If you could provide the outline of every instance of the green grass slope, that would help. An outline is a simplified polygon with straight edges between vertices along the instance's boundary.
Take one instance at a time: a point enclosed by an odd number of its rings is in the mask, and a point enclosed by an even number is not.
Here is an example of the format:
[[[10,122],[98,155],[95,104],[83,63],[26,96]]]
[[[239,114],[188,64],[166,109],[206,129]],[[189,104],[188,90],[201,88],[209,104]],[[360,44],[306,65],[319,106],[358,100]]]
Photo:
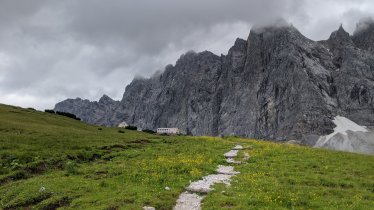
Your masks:
[[[25,109],[0,104],[0,209],[140,209],[144,205],[153,206],[157,209],[172,209],[178,196],[191,181],[198,180],[203,176],[214,172],[217,165],[226,163],[222,155],[237,143],[247,146],[251,145],[252,149],[247,151],[252,156],[248,162],[235,168],[242,173],[233,178],[231,187],[220,185],[204,199],[203,209],[370,209],[374,204],[374,157],[362,155],[330,151],[290,145],[235,138],[168,136],[151,135],[141,132],[88,125],[66,117]]]
[[[249,141],[252,145],[252,149],[248,151],[251,157],[247,163],[235,167],[241,174],[233,178],[232,186],[228,188],[220,186],[204,200],[204,209],[285,209],[345,209],[370,210],[374,209],[374,156],[369,156],[343,152],[337,152],[294,145],[271,143],[271,142]]]

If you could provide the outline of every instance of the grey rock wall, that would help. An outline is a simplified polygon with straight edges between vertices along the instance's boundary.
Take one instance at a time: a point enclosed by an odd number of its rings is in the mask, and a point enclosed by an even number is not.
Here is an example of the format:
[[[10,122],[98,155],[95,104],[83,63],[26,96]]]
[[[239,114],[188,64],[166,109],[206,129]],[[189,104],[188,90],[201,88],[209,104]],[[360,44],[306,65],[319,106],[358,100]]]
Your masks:
[[[374,126],[374,57],[372,49],[374,48],[374,23],[351,36],[341,27],[330,35],[328,40],[316,42],[304,37],[294,26],[268,27],[252,30],[247,40],[237,39],[227,55],[218,56],[206,51],[199,53],[189,52],[181,56],[175,65],[168,65],[162,74],[146,79],[135,79],[126,88],[122,100],[118,102],[105,98],[97,103],[79,99],[69,99],[57,104],[55,110],[73,113],[88,123],[113,126],[123,121],[144,129],[155,129],[159,127],[177,127],[184,133],[195,135],[235,135],[276,140],[301,139],[308,136],[319,136],[331,133],[334,125],[331,120],[338,114],[346,117],[362,125]]]
[[[68,99],[63,101],[56,104],[54,110],[59,111],[66,112],[74,114],[80,118],[81,120],[91,124],[110,126],[115,125],[111,120],[112,115],[120,103],[119,101],[115,101],[106,95],[103,95],[98,102],[92,102],[88,100],[83,100],[79,98],[73,99]]]

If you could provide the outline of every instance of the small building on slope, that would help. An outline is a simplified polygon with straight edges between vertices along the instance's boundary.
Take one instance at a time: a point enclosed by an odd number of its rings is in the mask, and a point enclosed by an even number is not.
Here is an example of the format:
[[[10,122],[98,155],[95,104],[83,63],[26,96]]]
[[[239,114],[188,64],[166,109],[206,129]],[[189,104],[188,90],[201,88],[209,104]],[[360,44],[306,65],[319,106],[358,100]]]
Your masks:
[[[177,128],[157,128],[157,133],[160,134],[176,135],[180,133],[179,129]]]
[[[126,122],[123,122],[119,124],[118,127],[121,128],[125,128],[129,126]]]

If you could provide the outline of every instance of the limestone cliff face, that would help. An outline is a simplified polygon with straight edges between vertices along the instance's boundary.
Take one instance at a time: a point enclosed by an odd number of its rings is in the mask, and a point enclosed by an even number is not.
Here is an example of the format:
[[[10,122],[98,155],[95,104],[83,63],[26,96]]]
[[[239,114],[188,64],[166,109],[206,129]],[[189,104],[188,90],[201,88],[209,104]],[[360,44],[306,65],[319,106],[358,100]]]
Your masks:
[[[320,63],[318,57],[329,57],[328,51],[321,45],[306,38],[293,27],[284,27],[276,28],[262,28],[261,31],[251,31],[247,42],[246,59],[243,69],[234,76],[230,68],[228,77],[222,80],[227,81],[234,77],[239,81],[227,85],[226,96],[222,104],[225,109],[221,109],[221,126],[224,134],[234,133],[245,136],[252,136],[257,138],[276,139],[301,138],[301,134],[313,132],[317,134],[328,132],[329,126],[330,108],[327,102],[327,96],[323,95],[317,85],[321,84],[327,86],[326,78],[329,74],[330,63]]]
[[[108,105],[76,99],[69,99],[56,105],[55,110],[71,112],[87,122],[95,124],[116,125],[123,121],[145,129],[155,129],[159,127],[177,127],[184,133],[195,135],[236,135],[276,140],[297,139],[315,135],[325,135],[332,132],[334,116],[339,115],[345,116],[362,125],[374,126],[374,68],[373,41],[374,32],[370,26],[351,36],[341,27],[330,35],[328,40],[317,42],[308,39],[292,26],[268,27],[252,30],[247,40],[237,39],[227,55],[217,56],[207,51],[199,53],[190,52],[182,55],[175,65],[168,65],[162,74],[146,79],[136,79],[127,86],[121,101],[108,103]]]
[[[121,105],[116,112],[123,116],[114,117],[118,120],[122,118],[128,123],[136,125],[142,128],[153,129],[160,127],[179,127],[183,132],[196,135],[210,135],[217,134],[217,126],[215,123],[217,116],[219,104],[216,98],[216,92],[218,84],[218,80],[222,71],[221,58],[207,51],[198,54],[191,52],[184,55],[180,58],[174,66],[169,65],[161,75],[148,79],[139,79],[135,80],[127,87],[122,100]]]
[[[63,101],[56,104],[54,110],[59,111],[73,113],[84,121],[91,124],[104,125],[114,125],[111,121],[111,116],[114,112],[114,110],[119,106],[119,101],[115,101],[106,95],[103,95],[98,102],[91,102],[88,100],[83,100],[79,98],[73,99],[68,99]]]

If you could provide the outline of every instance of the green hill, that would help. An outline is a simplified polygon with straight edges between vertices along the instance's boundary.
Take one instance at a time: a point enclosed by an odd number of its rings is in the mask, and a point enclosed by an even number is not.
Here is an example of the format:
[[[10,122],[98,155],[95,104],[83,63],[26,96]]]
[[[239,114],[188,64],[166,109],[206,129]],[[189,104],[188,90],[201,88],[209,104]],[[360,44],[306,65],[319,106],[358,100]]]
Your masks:
[[[0,209],[141,209],[144,205],[153,206],[157,209],[172,209],[179,195],[189,183],[213,172],[219,164],[226,163],[223,154],[237,143],[252,147],[249,151],[251,157],[247,163],[235,167],[240,174],[234,177],[231,186],[215,185],[216,190],[206,196],[203,202],[203,209],[370,209],[374,204],[374,156],[330,151],[299,146],[231,137],[226,138],[178,136],[163,136],[122,129],[93,126],[63,116],[4,105],[0,105]]]

